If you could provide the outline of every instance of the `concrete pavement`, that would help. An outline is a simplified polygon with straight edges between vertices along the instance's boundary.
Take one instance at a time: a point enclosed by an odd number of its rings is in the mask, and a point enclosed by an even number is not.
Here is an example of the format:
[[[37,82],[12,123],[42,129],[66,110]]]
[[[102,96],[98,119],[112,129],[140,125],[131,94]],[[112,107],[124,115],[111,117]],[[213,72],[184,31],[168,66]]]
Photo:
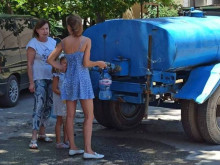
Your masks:
[[[128,165],[180,165],[204,165],[202,164],[215,165],[220,164],[218,160],[219,146],[212,146],[205,144],[198,144],[188,141],[182,129],[180,121],[180,110],[167,108],[150,107],[150,113],[149,120],[144,120],[140,126],[132,130],[124,131],[119,131],[112,129],[107,129],[99,125],[94,119],[93,134],[93,149],[99,153],[105,154],[105,158],[101,160],[83,160],[81,155],[72,157],[68,156],[68,149],[55,149],[55,142],[51,143],[47,143],[39,142],[39,150],[31,150],[27,147],[31,136],[31,118],[33,103],[33,98],[31,94],[27,92],[22,92],[22,95],[18,105],[12,108],[0,108],[0,165],[18,164],[25,165],[47,165],[58,164],[91,165],[102,164],[109,165],[113,164]],[[75,129],[77,136],[75,137],[77,146],[83,149],[83,142],[82,127],[83,115],[79,105],[77,112],[77,115]],[[55,119],[51,118],[48,125],[47,130],[48,135],[55,141],[54,127],[55,123]]]

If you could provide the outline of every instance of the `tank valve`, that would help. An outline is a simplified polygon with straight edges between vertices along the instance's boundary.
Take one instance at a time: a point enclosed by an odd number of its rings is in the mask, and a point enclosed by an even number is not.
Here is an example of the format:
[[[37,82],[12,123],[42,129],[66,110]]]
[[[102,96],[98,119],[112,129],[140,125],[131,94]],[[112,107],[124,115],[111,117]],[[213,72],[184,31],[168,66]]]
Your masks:
[[[120,72],[121,71],[121,67],[118,65],[116,65],[112,63],[106,62],[107,67],[105,68],[107,69],[109,73],[113,73]],[[89,68],[90,70],[95,71],[102,72],[102,69],[97,66]]]

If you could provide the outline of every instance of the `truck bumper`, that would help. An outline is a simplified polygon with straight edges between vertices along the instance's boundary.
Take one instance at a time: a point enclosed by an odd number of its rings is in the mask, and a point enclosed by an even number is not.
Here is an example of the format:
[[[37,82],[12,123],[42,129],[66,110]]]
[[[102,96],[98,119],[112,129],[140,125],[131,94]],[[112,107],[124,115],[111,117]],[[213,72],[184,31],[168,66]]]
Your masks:
[[[199,104],[201,104],[205,102],[215,91],[218,88],[220,84],[220,63],[217,64],[208,66],[206,66],[198,67],[191,71],[190,75],[187,81],[184,85],[175,96],[175,98],[182,99],[193,100]]]

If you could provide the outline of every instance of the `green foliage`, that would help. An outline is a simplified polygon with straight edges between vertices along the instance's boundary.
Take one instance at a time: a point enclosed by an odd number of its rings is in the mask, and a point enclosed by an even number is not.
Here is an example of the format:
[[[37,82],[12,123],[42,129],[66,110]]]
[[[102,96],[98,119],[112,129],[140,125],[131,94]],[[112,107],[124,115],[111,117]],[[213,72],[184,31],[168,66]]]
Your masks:
[[[76,13],[80,15],[84,19],[85,25],[91,26],[96,23],[105,21],[107,19],[120,18],[124,12],[128,9],[135,3],[151,2],[152,0],[46,0],[0,0],[0,13],[10,13],[26,15],[31,15],[40,18],[48,19],[51,23],[51,30],[54,35],[56,35],[61,32],[58,32],[56,27],[59,26],[58,22],[62,22],[65,26],[65,20],[66,16],[72,13]],[[169,7],[166,5],[173,5],[172,0],[154,0],[152,1],[160,3],[160,16],[172,16],[177,14],[175,6]],[[155,17],[155,10],[153,7],[146,15],[146,17]]]
[[[31,18],[25,18],[23,23],[22,21],[22,24],[17,22],[18,23],[16,23],[14,18],[12,17],[5,17],[4,19],[0,19],[0,29],[5,29],[6,31],[10,31],[12,32],[14,36],[18,36],[20,32],[21,33],[24,29],[25,28],[31,28],[32,26]]]
[[[162,0],[160,1],[152,0],[149,2],[157,3],[159,7],[159,17],[171,17],[178,16],[178,11],[179,11],[181,7],[182,6],[177,4],[173,1],[175,0],[170,0],[169,2],[166,0],[162,1]],[[147,10],[148,11],[144,14],[144,18],[153,18],[157,17],[157,6],[145,5],[145,7]]]
[[[77,10],[72,10],[78,13],[84,18],[90,18],[91,20],[95,20],[95,22],[102,22],[107,19],[118,18],[122,16],[122,12],[123,13],[137,1],[138,0],[73,0],[74,4],[75,3],[78,8]]]
[[[61,35],[62,37],[64,29],[63,26],[61,26],[57,23],[58,22],[52,19],[50,21],[49,19],[50,25],[50,31],[52,36],[54,36],[62,38]]]
[[[50,18],[55,20],[59,20],[63,18],[62,17],[74,12],[77,13],[83,17],[84,17],[88,18],[89,16],[92,20],[96,20],[98,22],[103,21],[106,19],[117,18],[121,16],[123,12],[124,12],[136,2],[138,2],[141,0],[67,0],[46,0],[48,1],[42,0],[0,0],[1,1],[5,3],[1,4],[0,3],[0,8],[2,12],[6,13],[7,11],[7,7],[10,3],[10,6],[12,10],[15,14],[26,14],[38,17],[39,18]]]
[[[42,0],[10,0],[10,7],[12,10],[14,14],[26,15],[30,15],[34,16],[38,18],[43,18],[49,20],[51,24],[51,29],[52,35],[56,35],[57,33],[57,31],[55,27],[58,26],[58,21],[61,20],[62,16],[70,13],[70,11],[68,11],[69,6],[68,8],[69,3],[64,0],[46,0],[48,1]],[[11,14],[11,12],[8,12],[8,6],[7,2],[3,0],[4,4],[3,2],[0,6],[2,13],[6,13]]]

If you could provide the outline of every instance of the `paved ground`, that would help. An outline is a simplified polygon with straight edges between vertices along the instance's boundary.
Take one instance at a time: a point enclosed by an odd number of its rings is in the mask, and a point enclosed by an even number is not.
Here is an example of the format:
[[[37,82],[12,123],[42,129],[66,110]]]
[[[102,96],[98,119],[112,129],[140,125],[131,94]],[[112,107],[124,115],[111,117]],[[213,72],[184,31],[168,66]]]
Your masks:
[[[106,129],[94,121],[93,138],[93,147],[95,151],[105,154],[105,158],[101,160],[83,160],[81,155],[72,157],[68,156],[68,149],[55,149],[55,142],[51,143],[39,143],[39,150],[32,150],[28,149],[28,145],[31,135],[31,118],[33,103],[33,97],[27,92],[22,92],[22,95],[18,105],[13,108],[0,108],[0,165],[24,165],[51,165],[55,164],[94,165],[98,164],[109,165],[113,164],[126,165],[191,165],[195,164],[200,165],[215,165],[220,164],[219,146],[212,146],[205,144],[198,144],[188,141],[182,129],[180,121],[180,110],[167,108],[150,107],[150,113],[149,120],[144,120],[140,126],[134,129],[127,131],[119,131],[112,129]],[[83,114],[78,106],[75,129],[77,134],[76,139],[76,143],[78,147],[83,148],[82,124],[83,118]],[[55,140],[54,129],[55,119],[51,118],[47,131],[49,136]]]

